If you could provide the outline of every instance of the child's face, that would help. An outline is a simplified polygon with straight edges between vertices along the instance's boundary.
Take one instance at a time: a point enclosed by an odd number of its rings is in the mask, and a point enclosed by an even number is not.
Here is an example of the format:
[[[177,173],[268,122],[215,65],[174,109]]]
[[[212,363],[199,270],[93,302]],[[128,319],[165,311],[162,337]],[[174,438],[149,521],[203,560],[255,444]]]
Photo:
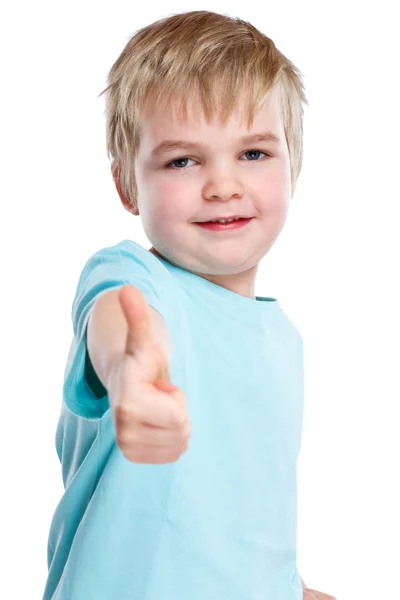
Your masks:
[[[145,119],[135,167],[139,210],[146,235],[153,245],[152,252],[159,254],[173,264],[202,276],[218,284],[253,298],[253,287],[258,264],[271,247],[282,229],[286,219],[291,193],[289,154],[279,110],[272,96],[269,104],[257,112],[251,130],[240,122],[238,113],[234,113],[225,127],[217,122],[208,124],[202,115],[200,124],[179,122],[172,111],[159,108]],[[220,218],[227,215],[242,215],[253,218],[243,227],[225,231],[211,231],[199,226],[195,222]],[[163,140],[181,140],[193,142],[205,146],[172,149],[153,156],[152,152]],[[241,142],[240,137],[263,132],[271,131],[280,139],[279,143],[268,141]]]

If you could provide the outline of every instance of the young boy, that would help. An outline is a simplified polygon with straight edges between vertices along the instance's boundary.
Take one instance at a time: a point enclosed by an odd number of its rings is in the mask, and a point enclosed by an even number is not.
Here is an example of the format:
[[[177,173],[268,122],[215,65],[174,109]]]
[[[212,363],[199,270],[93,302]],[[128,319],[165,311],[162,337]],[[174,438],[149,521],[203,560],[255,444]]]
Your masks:
[[[80,276],[72,309],[74,336],[66,366],[61,414],[55,439],[66,489],[52,520],[48,546],[49,573],[43,600],[294,600],[333,597],[303,587],[296,565],[296,468],[301,439],[303,411],[303,339],[275,298],[253,295],[257,268],[282,230],[302,163],[302,103],[307,103],[299,70],[277,50],[273,42],[245,21],[206,11],[196,11],[168,17],[140,30],[133,36],[110,71],[107,92],[107,141],[114,180],[123,205],[131,214],[140,216],[152,248],[148,251],[129,239],[98,251],[87,261]]]

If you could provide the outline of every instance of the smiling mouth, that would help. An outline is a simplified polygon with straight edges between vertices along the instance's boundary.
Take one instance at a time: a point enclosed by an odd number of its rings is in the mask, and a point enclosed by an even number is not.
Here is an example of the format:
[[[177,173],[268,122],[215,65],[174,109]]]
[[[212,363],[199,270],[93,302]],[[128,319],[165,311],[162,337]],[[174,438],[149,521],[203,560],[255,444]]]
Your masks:
[[[231,215],[229,216],[219,217],[215,217],[211,219],[207,220],[203,220],[195,223],[214,222],[224,222],[243,219],[248,219],[253,217],[248,217],[245,215]]]
[[[218,221],[198,222],[193,223],[200,227],[212,231],[226,231],[240,229],[249,223],[253,219],[252,218],[242,218],[228,222],[223,223]]]

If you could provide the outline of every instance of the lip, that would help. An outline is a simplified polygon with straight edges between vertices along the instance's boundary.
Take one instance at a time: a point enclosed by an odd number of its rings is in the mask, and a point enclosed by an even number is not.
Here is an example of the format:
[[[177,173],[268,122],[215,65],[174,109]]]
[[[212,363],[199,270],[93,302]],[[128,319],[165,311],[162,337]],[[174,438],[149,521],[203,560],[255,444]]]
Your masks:
[[[217,216],[210,217],[210,219],[205,219],[201,221],[200,221],[194,223],[207,223],[214,220],[218,220],[239,219],[249,219],[253,217],[249,217],[246,215],[237,214],[237,215]]]
[[[254,218],[250,217],[251,218],[245,218],[227,223],[211,222],[195,222],[196,225],[204,229],[211,231],[227,231],[239,229],[244,227]]]

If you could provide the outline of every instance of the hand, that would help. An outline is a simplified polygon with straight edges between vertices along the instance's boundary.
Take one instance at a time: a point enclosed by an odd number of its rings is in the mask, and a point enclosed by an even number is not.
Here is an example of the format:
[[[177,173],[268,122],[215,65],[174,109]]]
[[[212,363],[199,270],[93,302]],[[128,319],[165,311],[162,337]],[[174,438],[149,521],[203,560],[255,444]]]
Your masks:
[[[119,292],[119,299],[128,327],[125,352],[119,362],[111,368],[107,386],[115,427],[117,444],[127,459],[136,463],[155,463],[159,464],[176,461],[187,450],[190,433],[189,420],[183,391],[171,383],[168,362],[160,345],[157,341],[152,330],[148,304],[140,291],[132,285],[125,285]]]
[[[307,588],[303,588],[303,600],[336,600],[333,596],[319,592],[319,591]]]

